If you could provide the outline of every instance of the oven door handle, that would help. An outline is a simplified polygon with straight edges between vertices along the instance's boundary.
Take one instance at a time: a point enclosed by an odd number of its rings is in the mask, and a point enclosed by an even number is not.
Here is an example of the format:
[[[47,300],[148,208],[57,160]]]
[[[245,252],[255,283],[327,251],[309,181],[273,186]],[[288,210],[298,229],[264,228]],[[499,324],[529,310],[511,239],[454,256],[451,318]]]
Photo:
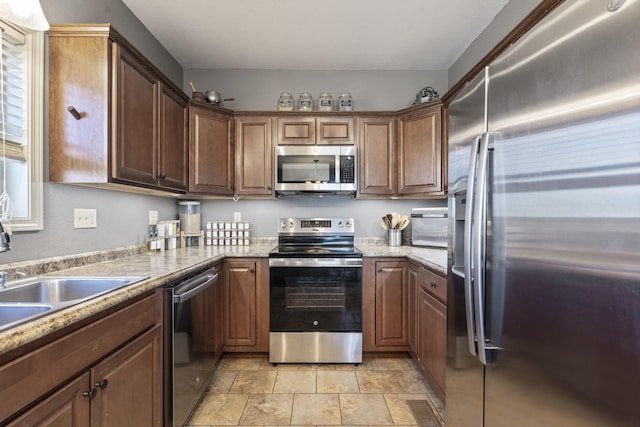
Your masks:
[[[173,303],[178,304],[186,301],[210,287],[217,279],[219,274],[217,273],[214,274],[210,273],[203,276],[200,276],[181,283],[174,288]]]

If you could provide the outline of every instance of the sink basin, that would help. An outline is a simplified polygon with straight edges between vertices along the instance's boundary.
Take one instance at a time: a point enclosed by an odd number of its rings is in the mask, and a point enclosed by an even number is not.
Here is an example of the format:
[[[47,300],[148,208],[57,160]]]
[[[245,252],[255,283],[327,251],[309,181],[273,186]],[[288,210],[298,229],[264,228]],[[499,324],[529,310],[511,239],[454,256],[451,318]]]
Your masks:
[[[47,312],[51,310],[53,306],[47,305],[40,305],[8,304],[0,306],[0,325],[7,325],[19,322],[27,319]]]
[[[74,305],[144,279],[149,278],[140,276],[114,277],[96,277],[72,276],[68,277],[50,276],[40,276],[8,282],[6,289],[0,290],[0,331],[7,329],[21,323]]]
[[[13,286],[5,290],[0,291],[0,303],[8,302],[13,303],[17,302],[28,303],[34,302],[43,303],[65,302],[93,297],[118,288],[133,282],[131,278],[79,277],[69,277],[53,278],[40,278],[28,279],[27,283],[17,286]]]

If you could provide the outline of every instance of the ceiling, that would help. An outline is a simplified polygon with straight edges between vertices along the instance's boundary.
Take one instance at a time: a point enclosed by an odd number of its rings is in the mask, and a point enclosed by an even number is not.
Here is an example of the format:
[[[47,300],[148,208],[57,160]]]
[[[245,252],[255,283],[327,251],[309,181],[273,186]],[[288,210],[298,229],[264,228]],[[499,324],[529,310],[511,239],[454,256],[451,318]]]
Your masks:
[[[506,4],[507,0],[242,0],[122,0],[125,4],[185,69],[278,69],[301,70],[447,70]]]

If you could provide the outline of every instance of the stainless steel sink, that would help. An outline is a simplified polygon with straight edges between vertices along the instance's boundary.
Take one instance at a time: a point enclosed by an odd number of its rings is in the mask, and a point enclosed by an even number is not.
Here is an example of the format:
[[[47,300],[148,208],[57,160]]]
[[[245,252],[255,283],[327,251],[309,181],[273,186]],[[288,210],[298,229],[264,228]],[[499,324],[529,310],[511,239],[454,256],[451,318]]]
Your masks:
[[[5,289],[0,291],[0,303],[7,302],[13,303],[18,302],[26,303],[31,302],[43,303],[64,302],[82,299],[89,297],[93,297],[128,284],[132,282],[131,278],[77,277],[45,278],[27,279],[27,283]]]
[[[55,311],[63,309],[147,278],[140,276],[114,277],[94,277],[76,276],[54,277],[40,276],[8,282],[6,289],[0,289],[0,331],[14,326],[21,323]]]
[[[2,304],[0,307],[0,329],[4,325],[9,325],[40,315],[49,311],[52,309],[52,305],[20,304]]]

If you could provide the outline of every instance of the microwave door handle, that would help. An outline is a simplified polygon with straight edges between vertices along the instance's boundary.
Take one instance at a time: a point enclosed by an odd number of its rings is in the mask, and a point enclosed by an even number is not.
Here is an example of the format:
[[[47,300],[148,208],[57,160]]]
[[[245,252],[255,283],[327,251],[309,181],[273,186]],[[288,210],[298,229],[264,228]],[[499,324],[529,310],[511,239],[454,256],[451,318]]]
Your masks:
[[[465,304],[467,332],[469,351],[473,356],[477,356],[474,305],[473,289],[474,271],[472,251],[472,232],[474,228],[472,224],[474,216],[473,212],[475,204],[475,190],[476,172],[478,157],[478,153],[481,137],[477,137],[472,140],[467,183],[467,188],[463,242],[464,248],[463,262],[464,266],[464,276]]]

